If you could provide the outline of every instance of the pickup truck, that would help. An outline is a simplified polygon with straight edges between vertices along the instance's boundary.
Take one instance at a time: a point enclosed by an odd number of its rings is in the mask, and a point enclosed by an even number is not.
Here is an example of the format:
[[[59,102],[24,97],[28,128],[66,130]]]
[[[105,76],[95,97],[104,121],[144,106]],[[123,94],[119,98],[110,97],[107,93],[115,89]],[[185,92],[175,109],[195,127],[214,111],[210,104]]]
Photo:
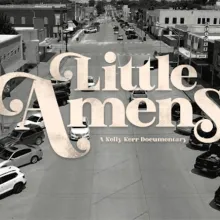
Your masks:
[[[209,150],[202,154],[197,157],[196,160],[194,167],[196,169],[202,172],[204,172],[210,175],[215,177],[219,176],[220,172],[220,144],[214,143],[212,145],[211,143]]]

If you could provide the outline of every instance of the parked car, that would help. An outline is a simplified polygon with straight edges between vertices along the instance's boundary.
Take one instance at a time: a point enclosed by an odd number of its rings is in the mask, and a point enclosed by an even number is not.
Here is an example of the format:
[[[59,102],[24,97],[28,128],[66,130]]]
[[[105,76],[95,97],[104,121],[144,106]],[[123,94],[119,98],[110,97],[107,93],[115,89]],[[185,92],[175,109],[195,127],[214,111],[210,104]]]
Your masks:
[[[176,133],[177,132],[184,135],[190,135],[192,130],[192,127],[178,127],[177,125],[176,129]],[[194,114],[193,115],[193,123],[196,123],[203,119],[204,119],[204,117],[200,115]],[[177,123],[178,124],[181,122],[178,120]]]
[[[131,30],[133,31],[129,30],[129,27],[125,32],[126,35],[136,34],[135,31]]]
[[[119,34],[119,32],[120,31],[116,30],[115,29],[114,34]]]
[[[96,33],[97,31],[97,27],[91,27],[89,28],[84,30],[84,33]]]
[[[0,195],[2,195],[8,192],[12,191],[16,194],[21,192],[24,188],[27,182],[25,175],[20,170],[20,169],[14,166],[7,166],[9,167],[0,168]]]
[[[32,124],[27,124],[29,125],[24,126],[29,128],[29,130],[15,130],[16,128],[4,138],[0,139],[0,147],[1,149],[16,145],[17,144],[33,144],[40,145],[43,141],[45,137],[44,131],[40,126]]]
[[[65,80],[57,80],[53,78],[52,77],[51,82],[53,86],[56,85],[63,85],[69,87],[71,86],[71,81],[67,79]]]
[[[158,60],[156,59],[151,59],[150,62],[150,69],[152,69],[153,70],[158,68]],[[149,61],[147,60],[145,60],[144,63],[145,64]]]
[[[88,120],[86,117],[83,117],[83,125],[85,126],[81,127],[77,126],[73,127],[70,128],[70,139],[73,140],[77,140],[83,137],[84,138],[88,138],[89,140],[90,136],[90,132]]]
[[[123,35],[121,34],[119,34],[117,38],[117,40],[123,40]]]
[[[1,168],[9,166],[14,166],[18,167],[26,165],[32,163],[30,164],[34,164],[38,162],[43,157],[43,153],[40,147],[36,146],[34,146],[28,145],[30,146],[22,145],[16,145],[14,146],[8,147],[8,148],[1,151],[0,154],[0,168]]]
[[[69,93],[68,93],[65,91],[55,91],[55,95],[59,106],[64,106],[68,103],[69,97]],[[37,100],[36,99],[33,103],[33,108],[39,108],[39,104]]]
[[[220,207],[220,186],[215,193],[214,202],[216,206]]]
[[[70,95],[71,92],[70,87],[69,87],[65,85],[59,84],[55,84],[57,85],[53,85],[53,88],[55,92],[59,91],[63,91]]]
[[[129,34],[128,36],[127,34],[127,39],[137,39],[138,37],[138,35],[136,34]]]
[[[190,136],[189,141],[190,146],[196,149],[203,150],[208,150],[210,148],[210,144],[209,143],[205,143],[201,142],[195,137],[194,132],[194,128],[192,128]],[[210,138],[214,136],[216,132],[216,127],[214,126],[211,132],[206,132],[202,131],[201,127],[198,127],[197,131],[200,136],[204,138]]]
[[[144,113],[147,109],[147,106],[145,102],[140,102],[139,106],[138,107],[139,112],[144,111]]]
[[[148,98],[147,93],[147,92],[139,88],[136,88],[135,90],[131,92],[130,97],[130,101],[131,101],[137,98]]]
[[[27,118],[27,120],[25,120],[24,124],[25,126],[31,124],[37,125],[41,127],[41,128],[45,128],[45,126],[43,118],[41,113],[36,113],[32,115]],[[21,123],[20,121],[17,125],[17,127],[20,127]]]
[[[88,87],[90,88],[94,86],[95,86],[95,81],[93,76],[88,76]]]
[[[211,175],[215,177],[219,176],[220,172],[220,145],[216,143],[212,143],[214,144],[210,144],[210,146],[209,150],[202,154],[197,157],[196,160],[194,167],[196,169],[207,174]]]

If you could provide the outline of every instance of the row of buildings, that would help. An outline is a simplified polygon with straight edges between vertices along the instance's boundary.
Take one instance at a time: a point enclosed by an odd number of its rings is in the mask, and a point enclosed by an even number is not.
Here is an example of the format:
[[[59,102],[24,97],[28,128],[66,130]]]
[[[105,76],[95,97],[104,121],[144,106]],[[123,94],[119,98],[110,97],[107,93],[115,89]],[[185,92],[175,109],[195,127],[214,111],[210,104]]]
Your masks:
[[[140,17],[138,19],[135,17],[137,14],[137,9],[127,9],[127,7],[123,7],[122,12],[123,16],[130,22],[137,22],[138,26],[142,28],[147,33],[173,47],[176,54],[178,54],[178,60],[179,64],[183,63],[187,63],[195,67],[200,74],[201,78],[213,85],[220,85],[220,10],[217,9],[213,10],[182,10],[166,9],[146,10],[142,10],[142,13],[138,13]]]
[[[22,71],[29,72],[29,69],[39,64],[39,62],[43,60],[47,54],[47,50],[51,45],[52,41],[55,41],[61,39],[61,33],[65,31],[72,34],[78,27],[87,22],[95,16],[96,16],[96,12],[93,7],[85,7],[81,4],[75,4],[41,4],[37,5],[33,4],[17,5],[0,5],[0,13],[4,13],[9,18],[11,23],[18,34],[16,35],[0,35],[0,75],[11,72]],[[11,91],[19,83],[19,79],[11,81],[8,85]]]
[[[34,27],[34,18],[42,18],[44,21],[44,26],[47,32],[47,37],[57,37],[60,31],[63,27],[63,24],[67,24],[68,20],[74,21],[75,25],[82,23],[84,23],[89,20],[94,16],[96,16],[97,13],[94,7],[86,7],[81,4],[72,3],[70,4],[41,4],[37,5],[33,4],[15,5],[9,4],[11,5],[0,5],[0,13],[6,14],[9,18],[11,23],[16,27]]]

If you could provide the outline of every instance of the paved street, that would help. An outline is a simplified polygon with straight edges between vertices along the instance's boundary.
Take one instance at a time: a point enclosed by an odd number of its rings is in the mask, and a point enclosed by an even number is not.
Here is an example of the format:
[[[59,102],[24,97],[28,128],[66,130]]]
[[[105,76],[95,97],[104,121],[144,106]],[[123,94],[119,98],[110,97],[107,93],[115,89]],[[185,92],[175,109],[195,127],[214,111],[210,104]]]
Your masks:
[[[211,206],[214,193],[220,183],[219,178],[211,179],[195,173],[193,167],[196,157],[202,152],[192,150],[186,147],[186,143],[181,142],[173,143],[152,143],[140,142],[134,143],[125,141],[126,137],[139,137],[158,138],[162,137],[173,138],[183,138],[187,143],[188,137],[179,135],[174,132],[175,128],[168,128],[164,129],[155,127],[159,120],[156,120],[155,124],[148,128],[139,128],[131,125],[127,120],[128,128],[91,128],[91,152],[84,158],[73,160],[62,159],[53,152],[47,138],[42,145],[44,156],[42,160],[36,164],[20,168],[26,175],[28,181],[26,189],[18,195],[11,195],[0,201],[1,219],[6,220],[12,219],[19,220],[166,220],[219,220],[220,212]],[[160,50],[160,45],[163,52],[169,52],[173,49],[158,41],[154,41],[148,37],[146,43],[139,40],[125,40],[119,43],[112,27],[113,23],[106,23],[101,24],[99,33],[85,35],[81,42],[71,42],[68,47],[69,51],[76,52],[91,57],[89,72],[96,79],[101,78],[101,87],[103,87],[103,71],[101,67],[107,65],[104,60],[104,54],[109,51],[117,53],[117,66],[124,66],[128,61],[131,55],[133,59],[133,66],[141,66],[148,55],[152,55],[155,50]],[[108,98],[113,97],[120,99],[126,107],[130,93],[122,90],[115,92],[74,92],[76,75],[73,76],[71,99],[93,97],[103,101]],[[166,98],[186,97],[184,93],[173,88],[172,92],[149,91],[148,96],[153,101]],[[60,108],[65,125],[69,125],[69,105]],[[70,58],[61,70],[69,69],[76,73],[76,61]],[[140,119],[144,122],[152,121],[152,114],[140,113]],[[111,109],[106,106],[105,121],[109,126]],[[157,84],[157,69],[151,72],[152,84]],[[30,84],[26,82],[22,98],[25,102]],[[122,143],[107,142],[108,137],[117,137],[121,139]],[[133,70],[133,77],[134,84],[138,82],[137,70]],[[90,118],[90,110],[87,105],[84,115]],[[118,83],[120,74],[118,74],[117,81]],[[156,117],[158,118],[158,105]],[[124,34],[123,30],[118,31]]]

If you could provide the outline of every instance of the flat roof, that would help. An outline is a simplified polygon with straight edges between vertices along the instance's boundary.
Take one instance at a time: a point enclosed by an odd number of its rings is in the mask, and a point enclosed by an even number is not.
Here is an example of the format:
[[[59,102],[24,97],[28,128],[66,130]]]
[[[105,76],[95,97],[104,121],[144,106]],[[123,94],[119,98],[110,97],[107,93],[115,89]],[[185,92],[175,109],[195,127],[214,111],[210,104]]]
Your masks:
[[[16,38],[21,35],[0,35],[0,43],[2,43],[9,40]]]
[[[14,29],[18,31],[21,30],[34,30],[34,27],[14,27]]]
[[[47,8],[65,8],[67,7],[66,4],[13,4],[15,5],[11,4],[7,4],[9,5],[0,5],[0,8],[6,8],[8,9],[12,8],[10,9],[17,8],[37,8],[35,9],[40,8],[40,9]]]

